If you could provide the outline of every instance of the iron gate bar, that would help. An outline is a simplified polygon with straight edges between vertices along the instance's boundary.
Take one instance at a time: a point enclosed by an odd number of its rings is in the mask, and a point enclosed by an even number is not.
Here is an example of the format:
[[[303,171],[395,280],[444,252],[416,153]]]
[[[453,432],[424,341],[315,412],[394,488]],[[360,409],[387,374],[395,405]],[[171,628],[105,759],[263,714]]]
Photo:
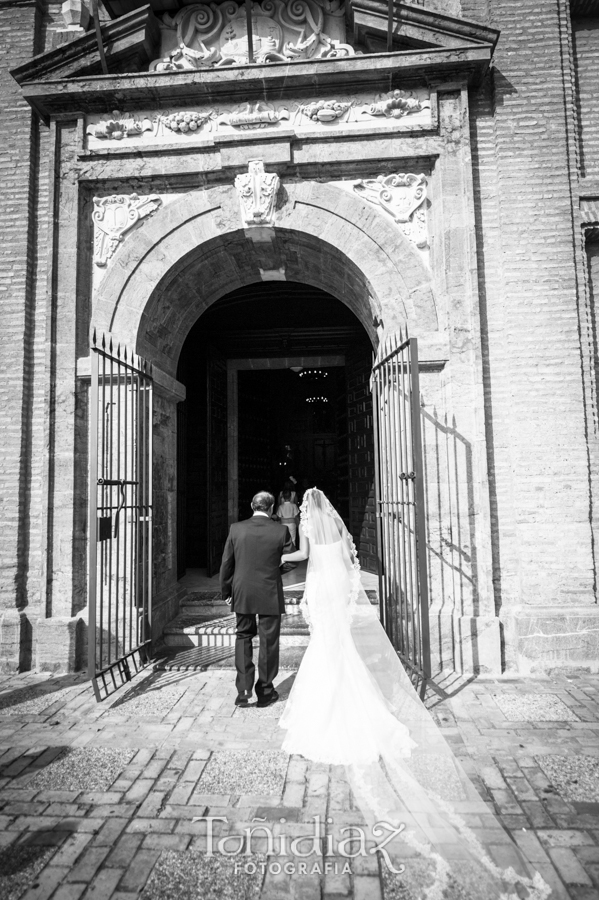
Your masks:
[[[107,348],[105,335],[99,347],[94,333],[91,350],[89,511],[89,610],[88,671],[98,701],[131,677],[130,662],[136,672],[149,663],[151,650],[152,525],[152,370],[146,361],[118,345],[116,352],[111,339]],[[113,492],[116,488],[120,494],[113,503]]]
[[[381,619],[403,663],[422,684],[423,694],[431,675],[426,548],[424,494],[417,340],[401,332],[383,343],[374,361],[372,377],[373,405],[376,433],[375,452],[375,471],[377,487],[377,528]]]

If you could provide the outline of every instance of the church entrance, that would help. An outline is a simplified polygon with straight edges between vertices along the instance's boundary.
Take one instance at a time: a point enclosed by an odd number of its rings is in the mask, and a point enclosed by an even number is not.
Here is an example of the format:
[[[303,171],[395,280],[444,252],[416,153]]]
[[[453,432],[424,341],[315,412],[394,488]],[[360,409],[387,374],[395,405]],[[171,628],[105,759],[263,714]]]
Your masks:
[[[376,545],[374,507],[374,446],[369,382],[372,365],[372,345],[361,323],[343,303],[320,289],[293,281],[251,284],[228,294],[210,307],[192,327],[182,349],[176,378],[186,386],[186,402],[179,404],[178,440],[178,577],[188,569],[204,569],[209,577],[217,573],[229,524],[251,515],[250,500],[258,490],[265,489],[277,496],[288,479],[295,479],[298,494],[313,484],[324,490],[345,520],[353,536],[364,570],[376,572]]]

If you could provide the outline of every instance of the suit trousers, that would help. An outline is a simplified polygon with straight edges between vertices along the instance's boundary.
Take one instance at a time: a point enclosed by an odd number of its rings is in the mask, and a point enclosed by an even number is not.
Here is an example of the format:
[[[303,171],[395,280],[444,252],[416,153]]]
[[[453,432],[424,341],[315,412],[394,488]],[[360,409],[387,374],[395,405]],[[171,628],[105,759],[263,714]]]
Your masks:
[[[279,663],[279,639],[282,616],[258,614],[259,623],[257,627],[256,614],[236,614],[235,662],[237,671],[236,685],[239,696],[245,692],[251,692],[254,685],[255,667],[253,660],[253,639],[259,633],[258,678],[255,685],[256,696],[267,696],[273,691],[273,681],[278,673]]]

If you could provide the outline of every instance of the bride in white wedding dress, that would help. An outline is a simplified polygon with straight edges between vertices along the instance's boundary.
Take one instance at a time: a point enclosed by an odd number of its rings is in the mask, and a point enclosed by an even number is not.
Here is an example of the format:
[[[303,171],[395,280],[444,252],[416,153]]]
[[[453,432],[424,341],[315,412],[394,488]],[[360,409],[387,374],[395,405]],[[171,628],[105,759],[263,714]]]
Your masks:
[[[286,732],[282,750],[324,763],[345,765],[353,795],[374,836],[382,837],[381,823],[405,827],[401,835],[408,858],[401,879],[401,900],[521,900],[543,900],[552,893],[539,874],[535,873],[479,795],[412,686],[361,584],[360,569],[353,541],[338,513],[319,489],[307,489],[301,508],[300,550],[283,556],[283,562],[309,559],[302,609],[312,635],[279,723]],[[486,850],[476,836],[484,833]]]

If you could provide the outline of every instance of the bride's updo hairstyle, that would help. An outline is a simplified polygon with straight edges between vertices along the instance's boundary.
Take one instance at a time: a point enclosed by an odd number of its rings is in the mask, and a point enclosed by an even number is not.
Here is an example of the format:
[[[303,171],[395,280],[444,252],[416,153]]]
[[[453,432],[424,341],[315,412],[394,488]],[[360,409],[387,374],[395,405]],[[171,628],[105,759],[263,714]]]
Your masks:
[[[341,517],[325,495],[320,489],[314,487],[306,490],[300,510],[302,526],[310,541],[316,544],[332,544],[344,540],[348,545],[351,555],[355,556],[356,552],[351,537]]]

